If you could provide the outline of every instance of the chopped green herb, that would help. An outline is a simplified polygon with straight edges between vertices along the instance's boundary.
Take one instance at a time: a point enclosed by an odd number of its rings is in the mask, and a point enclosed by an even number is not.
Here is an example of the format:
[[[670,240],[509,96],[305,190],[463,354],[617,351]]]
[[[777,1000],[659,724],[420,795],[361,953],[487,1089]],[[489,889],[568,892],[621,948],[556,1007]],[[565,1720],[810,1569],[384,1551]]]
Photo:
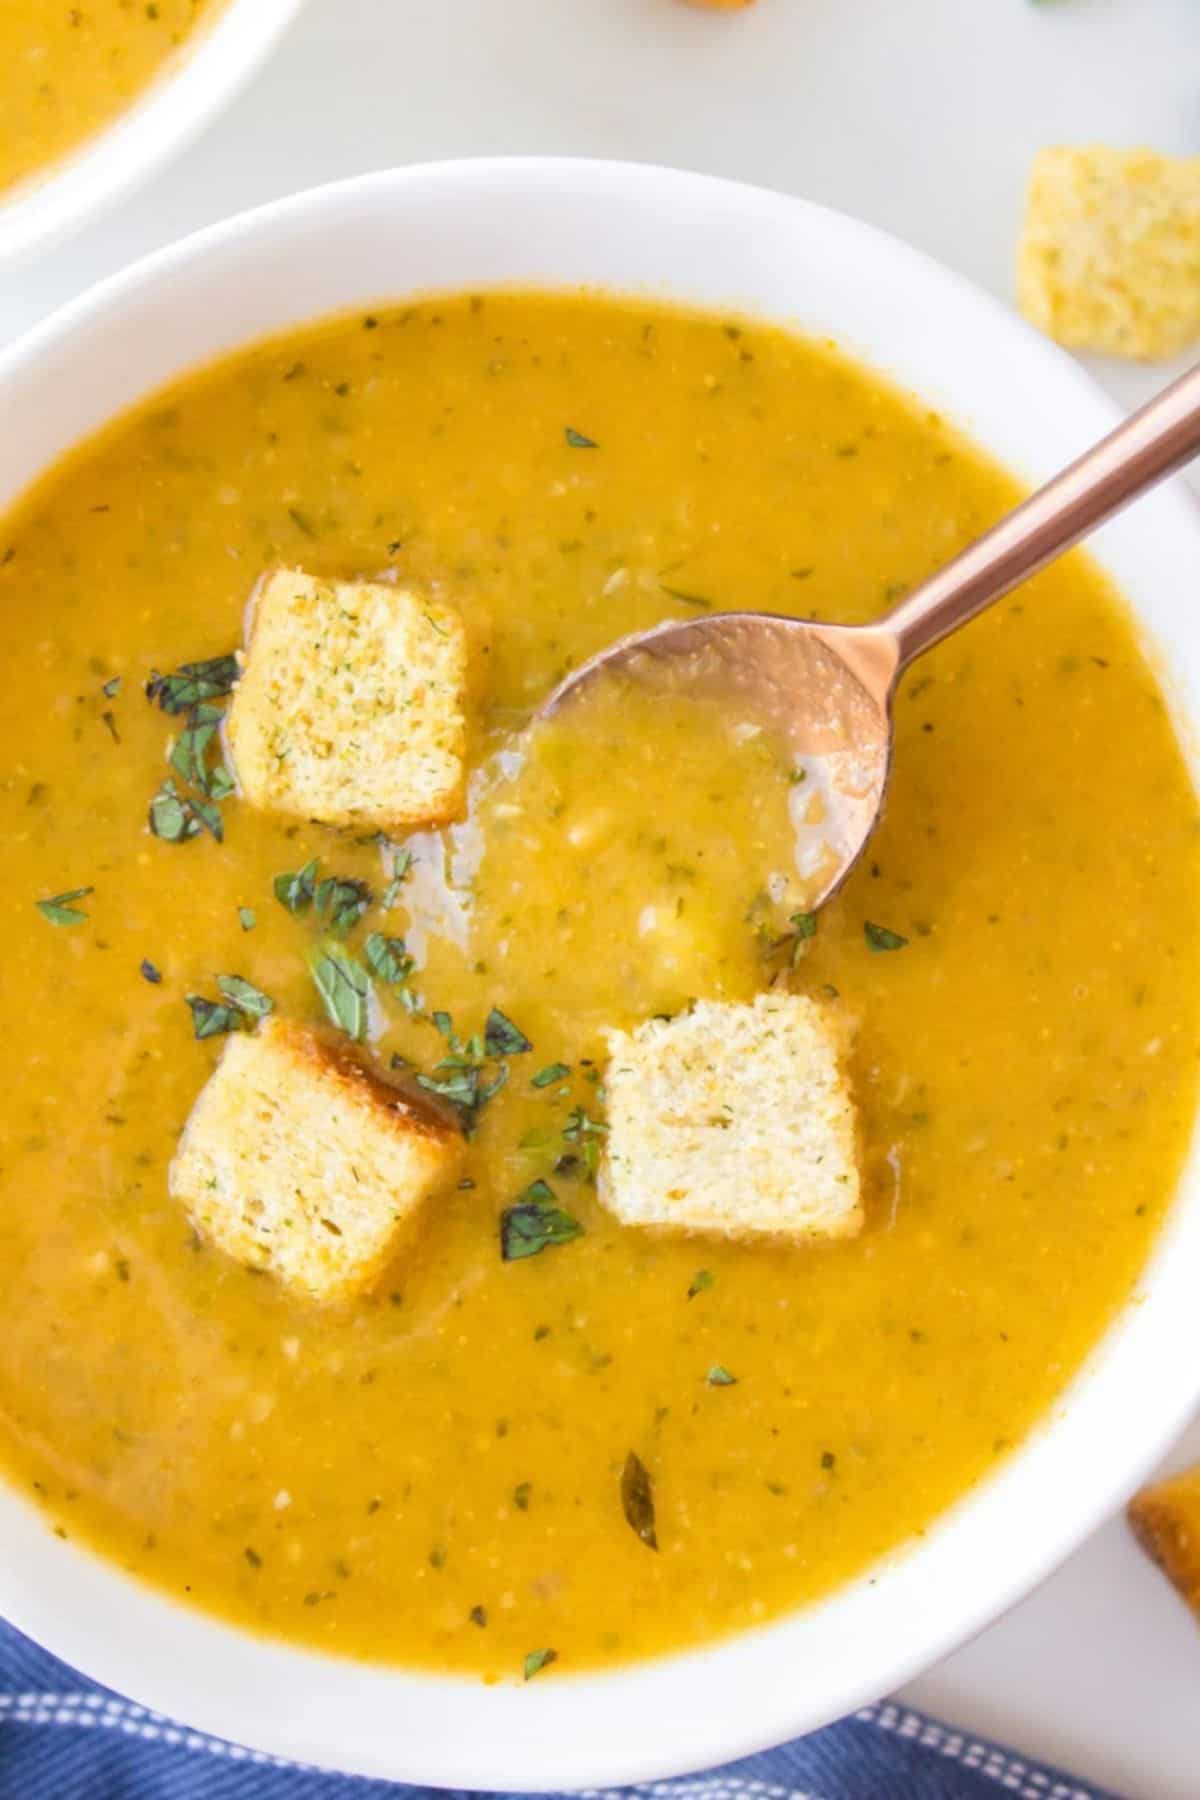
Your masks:
[[[561,1134],[564,1139],[577,1145],[589,1178],[594,1177],[599,1161],[599,1139],[607,1134],[608,1126],[604,1122],[592,1118],[584,1107],[576,1106],[571,1112]]]
[[[215,1002],[199,995],[186,995],[186,1002],[192,1013],[194,1036],[198,1040],[239,1030],[243,1027],[244,1016],[237,1007]]]
[[[903,949],[910,941],[905,937],[883,926],[868,921],[864,925],[864,934],[868,948],[873,952],[888,952]]]
[[[291,521],[302,534],[310,538],[315,538],[317,534],[315,529],[309,519],[299,508],[290,507],[286,510]]]
[[[630,1451],[627,1456],[621,1477],[620,1492],[625,1519],[639,1539],[650,1549],[657,1551],[656,1519],[652,1480],[644,1464],[634,1451]]]
[[[537,1072],[531,1079],[531,1084],[534,1088],[541,1089],[570,1076],[570,1067],[560,1061],[546,1066]]]
[[[208,830],[217,842],[223,842],[223,825],[217,806],[194,795],[187,798],[186,803],[196,820]]]
[[[177,672],[163,676],[153,671],[145,689],[148,700],[159,704],[163,711],[172,714],[182,713],[202,702],[229,695],[237,679],[239,671],[237,655],[230,654],[199,662],[183,664]]]
[[[234,975],[218,975],[217,986],[223,998],[246,1016],[257,1020],[269,1014],[274,1008],[273,1000],[242,977]]]
[[[341,946],[328,943],[310,964],[312,976],[331,1022],[357,1041],[362,1041],[367,1033],[371,987],[370,978],[365,968]]]
[[[713,604],[712,600],[704,596],[691,592],[682,590],[660,583],[661,590],[671,598],[681,603],[700,610],[708,610],[712,608]]]
[[[475,1112],[479,1101],[479,1073],[477,1068],[459,1068],[447,1077],[417,1075],[417,1081],[419,1086],[469,1113]]]
[[[171,766],[185,783],[207,793],[209,781],[206,757],[221,717],[221,710],[208,704],[199,704],[191,710],[188,722],[172,749],[169,758]]]
[[[567,425],[565,429],[565,439],[568,447],[579,449],[590,449],[599,447],[596,441]]]
[[[274,878],[273,889],[276,898],[286,909],[295,914],[303,913],[312,903],[315,891],[318,861],[314,858],[299,871],[280,874]]]
[[[789,922],[793,928],[793,932],[797,940],[806,940],[815,936],[817,929],[817,914],[810,912],[802,912],[791,916]]]
[[[148,959],[143,959],[140,965],[140,973],[149,984],[157,985],[162,983],[163,976],[156,966]]]
[[[527,1654],[524,1659],[524,1680],[528,1682],[539,1673],[557,1660],[557,1651],[551,1648],[546,1648],[533,1651]]]
[[[395,853],[393,860],[393,870],[392,877],[382,895],[380,904],[383,910],[391,910],[396,904],[400,889],[411,868],[413,859],[411,850],[404,849]]]
[[[491,1057],[506,1057],[527,1052],[532,1049],[532,1044],[512,1021],[496,1008],[492,1008],[485,1023],[484,1039],[487,1052]]]
[[[121,690],[122,679],[119,675],[111,678],[103,683],[101,691],[106,698],[115,698]]]
[[[397,986],[405,982],[415,966],[414,960],[407,952],[403,937],[389,937],[373,931],[365,941],[365,953],[367,962],[372,972],[387,985]]]
[[[687,1296],[689,1300],[712,1288],[715,1280],[710,1270],[702,1269],[695,1274],[687,1291]]]
[[[370,904],[371,894],[367,884],[361,880],[330,876],[316,883],[314,895],[317,914],[335,930],[346,931],[352,927]]]
[[[168,778],[151,801],[149,812],[149,826],[153,835],[167,842],[179,842],[196,835],[200,828],[188,805],[181,797],[173,780]]]
[[[528,1480],[518,1484],[513,1491],[513,1500],[518,1509],[522,1511],[528,1511],[532,1490],[532,1485]]]
[[[239,905],[238,916],[242,929],[247,932],[253,930],[257,923],[257,917],[254,909]]]
[[[501,1216],[500,1232],[502,1260],[519,1260],[538,1254],[547,1247],[555,1247],[568,1243],[583,1234],[583,1228],[576,1219],[559,1208],[554,1194],[548,1183],[540,1179],[532,1183],[511,1207],[507,1208]]]
[[[87,920],[89,915],[73,904],[96,891],[91,885],[36,901],[37,908],[50,923],[62,927],[68,927]]]
[[[482,1605],[477,1604],[472,1607],[468,1616],[471,1623],[481,1628],[486,1628],[488,1621],[488,1616],[486,1610]]]
[[[737,1379],[727,1368],[718,1364],[710,1368],[705,1379],[709,1385],[723,1387],[735,1385]]]

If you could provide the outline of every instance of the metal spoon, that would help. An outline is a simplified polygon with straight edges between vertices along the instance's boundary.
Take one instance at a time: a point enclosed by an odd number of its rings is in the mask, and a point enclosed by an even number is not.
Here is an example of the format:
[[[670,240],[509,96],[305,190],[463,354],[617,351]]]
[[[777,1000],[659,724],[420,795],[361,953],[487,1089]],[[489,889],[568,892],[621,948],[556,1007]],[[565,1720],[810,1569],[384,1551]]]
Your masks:
[[[557,713],[602,676],[632,679],[656,692],[682,693],[741,708],[744,715],[779,732],[811,780],[812,809],[820,822],[821,852],[812,867],[809,906],[815,908],[836,892],[857,862],[882,813],[893,756],[892,706],[899,679],[916,659],[1200,452],[1200,365],[1149,402],[876,622],[866,626],[838,626],[766,613],[728,612],[668,623],[625,637],[579,666],[557,686],[538,712],[541,719]]]

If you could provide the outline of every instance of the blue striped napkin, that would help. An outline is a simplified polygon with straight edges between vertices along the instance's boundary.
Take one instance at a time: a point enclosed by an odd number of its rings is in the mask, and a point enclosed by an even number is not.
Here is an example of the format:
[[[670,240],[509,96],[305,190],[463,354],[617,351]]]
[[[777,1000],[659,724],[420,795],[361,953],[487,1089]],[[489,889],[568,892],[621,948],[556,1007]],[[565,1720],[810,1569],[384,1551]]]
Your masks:
[[[10,1627],[0,1623],[0,1800],[412,1800],[435,1791],[318,1772],[193,1731],[112,1694],[76,1673]],[[589,1800],[934,1800],[1118,1800],[1108,1792],[887,1701],[796,1742],[701,1776],[588,1795]]]

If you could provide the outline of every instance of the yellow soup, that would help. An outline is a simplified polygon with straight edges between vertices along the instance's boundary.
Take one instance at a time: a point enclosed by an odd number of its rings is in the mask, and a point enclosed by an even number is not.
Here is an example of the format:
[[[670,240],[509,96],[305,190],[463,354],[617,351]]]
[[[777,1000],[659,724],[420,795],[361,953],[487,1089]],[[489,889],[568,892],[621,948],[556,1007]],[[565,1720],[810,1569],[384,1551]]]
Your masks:
[[[0,0],[0,191],[49,166],[115,118],[142,92],[191,32],[209,0],[83,0],[76,6],[61,0]]]
[[[350,1655],[512,1678],[532,1651],[554,1648],[557,1672],[644,1656],[742,1629],[819,1596],[926,1529],[1043,1416],[1132,1289],[1171,1194],[1195,1103],[1199,883],[1196,803],[1160,692],[1118,598],[1080,557],[1046,574],[924,662],[899,697],[897,768],[886,821],[866,862],[809,936],[795,929],[797,797],[773,746],[737,729],[600,696],[588,730],[523,734],[530,712],[567,668],[624,631],[710,607],[750,607],[848,619],[870,618],[1012,503],[1013,485],[942,423],[827,347],[747,324],[589,297],[492,294],[382,309],[261,346],[177,384],[66,459],[0,527],[0,812],[9,1058],[0,1109],[0,1453],[12,1482],[39,1499],[59,1533],[91,1543],[143,1578],[242,1624]],[[375,1057],[430,1072],[498,1006],[532,1043],[478,1115],[463,1174],[376,1295],[339,1308],[312,1308],[205,1245],[167,1194],[166,1166],[222,1040],[196,1041],[185,997],[240,974],[295,1017],[320,1016],[306,960],[321,926],[276,898],[274,880],[310,863],[370,885],[370,908],[345,939],[356,956],[369,929],[405,938],[408,983],[379,991]],[[431,585],[465,611],[478,678],[469,818],[396,847],[257,815],[235,795],[219,801],[224,836],[165,842],[145,825],[178,722],[145,700],[146,676],[234,649],[255,577],[276,563]],[[599,1205],[592,1175],[604,1144],[603,1034],[702,997],[744,1000],[774,981],[831,1001],[853,1022],[868,1224],[860,1238],[817,1249],[673,1238],[624,1229]],[[539,1179],[584,1231],[521,1261],[500,1260],[499,1214]],[[623,1516],[620,1477],[632,1450],[653,1479],[658,1551]]]

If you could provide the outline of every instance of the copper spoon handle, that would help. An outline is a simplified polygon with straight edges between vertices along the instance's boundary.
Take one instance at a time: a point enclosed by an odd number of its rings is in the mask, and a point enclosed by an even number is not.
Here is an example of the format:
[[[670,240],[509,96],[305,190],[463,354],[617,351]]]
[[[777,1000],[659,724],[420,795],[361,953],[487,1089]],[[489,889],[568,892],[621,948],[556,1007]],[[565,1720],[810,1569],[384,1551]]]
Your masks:
[[[891,638],[898,652],[898,672],[1158,482],[1181,468],[1200,451],[1200,369],[1199,365],[1170,385],[916,590],[873,628]]]

